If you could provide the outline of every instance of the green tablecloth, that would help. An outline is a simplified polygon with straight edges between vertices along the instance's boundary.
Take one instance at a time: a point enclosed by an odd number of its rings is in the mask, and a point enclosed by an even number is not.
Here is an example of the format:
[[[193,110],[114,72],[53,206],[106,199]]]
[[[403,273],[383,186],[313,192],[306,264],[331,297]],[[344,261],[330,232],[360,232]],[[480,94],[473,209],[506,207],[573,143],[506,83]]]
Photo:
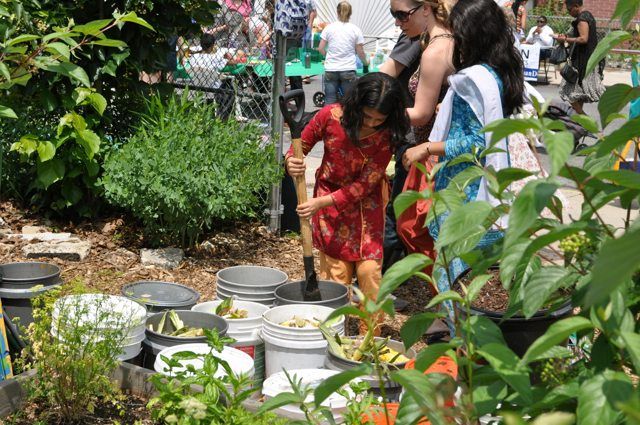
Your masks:
[[[285,65],[285,76],[289,77],[292,76],[308,76],[321,75],[325,73],[325,70],[323,62],[311,62],[310,68],[306,68],[302,62],[287,62]],[[253,71],[260,77],[268,77],[272,76],[273,70],[271,62],[267,62],[257,65],[253,65]],[[357,74],[361,76],[363,72],[362,68],[357,69]],[[370,72],[377,72],[378,66],[373,69],[370,68]]]
[[[256,60],[241,64],[227,65],[220,72],[232,75],[240,75],[252,71],[259,77],[271,77],[273,73],[273,65],[271,61]],[[293,61],[285,63],[285,76],[289,77],[294,76],[306,76],[323,75],[325,71],[323,62],[312,61],[309,68],[304,67],[303,61]],[[356,71],[358,75],[364,74],[361,68]],[[379,68],[375,67],[369,70],[374,73]]]

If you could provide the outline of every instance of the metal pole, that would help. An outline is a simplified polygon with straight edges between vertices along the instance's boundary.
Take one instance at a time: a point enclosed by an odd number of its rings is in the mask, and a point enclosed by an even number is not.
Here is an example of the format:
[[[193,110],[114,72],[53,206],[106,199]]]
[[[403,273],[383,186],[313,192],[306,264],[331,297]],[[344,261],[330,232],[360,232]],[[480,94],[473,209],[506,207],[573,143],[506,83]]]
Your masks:
[[[286,39],[279,30],[275,34],[276,48],[274,54],[272,85],[271,124],[271,140],[276,143],[276,159],[280,165],[282,161],[283,151],[283,118],[279,109],[278,98],[284,92],[285,78],[284,68],[286,53]],[[280,221],[282,212],[281,195],[281,182],[273,185],[270,196],[269,229],[274,232],[280,231]]]

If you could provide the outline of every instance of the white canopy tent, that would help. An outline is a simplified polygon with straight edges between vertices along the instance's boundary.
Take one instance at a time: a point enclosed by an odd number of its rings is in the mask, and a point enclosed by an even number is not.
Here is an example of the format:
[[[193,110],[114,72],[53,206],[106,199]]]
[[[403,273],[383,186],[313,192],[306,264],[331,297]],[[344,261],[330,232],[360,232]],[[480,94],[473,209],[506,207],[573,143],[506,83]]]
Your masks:
[[[385,50],[390,51],[400,33],[400,29],[395,26],[395,22],[389,11],[389,0],[348,0],[352,6],[353,12],[350,22],[358,26],[362,31],[365,37],[365,51],[372,52],[376,50],[376,44],[373,40],[378,40],[378,48]],[[322,22],[331,23],[338,20],[336,10],[338,4],[341,0],[315,0],[318,15],[315,22]]]

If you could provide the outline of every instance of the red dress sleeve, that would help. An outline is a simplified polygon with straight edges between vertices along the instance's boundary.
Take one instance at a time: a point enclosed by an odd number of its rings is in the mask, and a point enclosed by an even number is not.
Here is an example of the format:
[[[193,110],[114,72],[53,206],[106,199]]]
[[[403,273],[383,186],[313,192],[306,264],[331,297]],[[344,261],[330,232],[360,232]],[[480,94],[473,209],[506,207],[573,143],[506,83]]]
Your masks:
[[[323,107],[320,111],[319,110],[303,130],[301,136],[302,142],[303,154],[307,155],[318,141],[324,140],[325,132],[327,124],[327,121],[330,117],[330,107]],[[293,146],[291,146],[285,156],[285,160],[293,155]]]
[[[362,200],[378,188],[385,175],[387,166],[391,158],[390,139],[389,131],[385,131],[379,135],[375,135],[377,148],[373,156],[365,159],[364,165],[361,173],[357,179],[352,183],[343,187],[335,192],[331,193],[335,206],[339,211]]]

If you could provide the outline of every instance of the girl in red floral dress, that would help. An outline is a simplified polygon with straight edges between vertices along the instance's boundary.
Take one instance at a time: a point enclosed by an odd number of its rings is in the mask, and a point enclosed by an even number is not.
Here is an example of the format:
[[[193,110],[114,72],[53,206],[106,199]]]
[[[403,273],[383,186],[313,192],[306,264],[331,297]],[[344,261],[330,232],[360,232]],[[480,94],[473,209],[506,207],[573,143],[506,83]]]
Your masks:
[[[318,141],[324,141],[324,153],[320,167],[317,171],[313,198],[296,207],[300,217],[311,218],[314,245],[320,252],[319,278],[349,285],[356,274],[360,288],[367,298],[376,300],[381,279],[385,209],[388,198],[388,188],[385,170],[391,158],[394,144],[404,139],[409,126],[404,93],[398,81],[388,75],[380,73],[370,73],[360,78],[354,86],[339,103],[327,105],[319,111],[302,132],[303,151],[305,156]],[[291,176],[302,176],[305,171],[304,161],[294,158],[291,148],[285,158],[286,169]]]

